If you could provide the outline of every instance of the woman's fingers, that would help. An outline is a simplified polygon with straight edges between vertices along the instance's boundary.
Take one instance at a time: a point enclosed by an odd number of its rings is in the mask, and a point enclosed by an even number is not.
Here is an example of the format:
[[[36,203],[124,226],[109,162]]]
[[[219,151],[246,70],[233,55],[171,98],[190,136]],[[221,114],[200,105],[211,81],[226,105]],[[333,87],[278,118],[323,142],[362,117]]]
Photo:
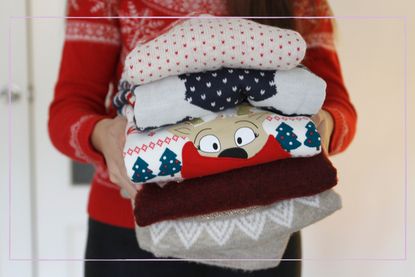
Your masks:
[[[324,110],[320,110],[317,114],[312,116],[311,118],[313,122],[314,122],[319,133],[321,138],[321,144],[324,151],[328,152],[330,141],[331,136],[333,129],[333,120],[329,112],[328,112]]]

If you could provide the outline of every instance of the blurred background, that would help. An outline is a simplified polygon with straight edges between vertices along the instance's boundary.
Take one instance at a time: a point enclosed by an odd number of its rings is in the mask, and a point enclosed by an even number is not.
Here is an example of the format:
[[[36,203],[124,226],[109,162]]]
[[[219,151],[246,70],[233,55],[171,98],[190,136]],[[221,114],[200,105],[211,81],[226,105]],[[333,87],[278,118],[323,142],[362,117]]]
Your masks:
[[[346,84],[353,102],[358,112],[358,130],[354,141],[346,152],[331,158],[339,173],[339,184],[335,189],[343,197],[343,209],[323,221],[303,230],[303,276],[365,276],[369,277],[410,276],[415,272],[415,223],[414,216],[415,146],[414,109],[415,7],[413,1],[359,0],[340,1],[330,0],[330,4],[337,19],[337,47]],[[64,35],[64,20],[60,18],[12,19],[8,16],[64,16],[66,1],[27,0],[1,1],[0,8],[0,87],[1,91],[0,108],[0,276],[82,276],[82,261],[61,261],[65,259],[83,259],[86,237],[88,182],[93,169],[72,162],[55,150],[48,137],[47,128],[48,109],[57,76]],[[405,62],[408,66],[407,133],[408,190],[407,239],[405,247],[405,175],[404,74]],[[348,15],[359,16],[407,16],[407,45],[404,39],[405,25],[403,19],[395,18],[341,18]],[[7,87],[9,80],[12,85],[12,104],[8,110]],[[9,119],[12,123],[11,134],[7,130]],[[11,171],[9,175],[9,154],[11,154]],[[12,139],[12,147],[8,148],[10,134]],[[405,46],[408,50],[408,56],[404,57]],[[11,180],[11,191],[7,187]],[[31,259],[41,260],[34,263]]]

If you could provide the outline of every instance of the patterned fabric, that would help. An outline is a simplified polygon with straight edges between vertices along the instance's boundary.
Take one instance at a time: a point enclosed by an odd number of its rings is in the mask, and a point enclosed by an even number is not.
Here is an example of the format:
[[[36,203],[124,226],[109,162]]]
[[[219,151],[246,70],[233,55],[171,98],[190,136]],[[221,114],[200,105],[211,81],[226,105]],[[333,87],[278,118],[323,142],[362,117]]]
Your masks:
[[[321,109],[325,96],[326,83],[304,67],[299,67],[289,70],[258,70],[223,68],[218,70],[184,74],[176,76],[172,76],[140,86],[132,86],[122,80],[119,92],[114,99],[114,105],[120,109],[125,104],[134,106],[135,121],[139,130],[146,130],[180,122],[189,118],[197,118],[234,107],[246,101],[253,106],[267,109],[283,115],[311,115],[316,113]]]
[[[293,10],[295,15],[298,16],[308,17],[312,16],[317,18],[300,19],[296,21],[296,28],[302,35],[307,43],[307,48],[319,48],[319,47],[327,49],[331,51],[335,51],[333,32],[332,19],[327,17],[333,16],[333,15],[328,4],[325,0],[304,0],[300,1],[293,1]]]
[[[280,259],[291,234],[330,215],[341,207],[341,199],[334,191],[330,190],[308,197],[295,198],[274,203],[268,206],[254,207],[172,221],[162,221],[146,227],[140,227],[136,225],[136,233],[140,247],[160,257],[173,257],[191,259]],[[199,262],[215,265],[248,270],[256,270],[278,265],[278,260],[272,262],[254,261],[249,262],[243,261],[223,261],[211,260]]]
[[[308,157],[318,155],[321,151],[320,136],[311,120],[307,117],[284,117],[270,112],[266,112],[246,106],[241,106],[195,120],[158,129],[154,131],[140,132],[136,130],[131,107],[126,106],[126,113],[129,120],[126,130],[126,142],[124,148],[124,160],[128,175],[134,183],[141,184],[147,182],[165,183],[171,181],[178,181],[215,174],[235,169],[292,157]],[[202,160],[205,156],[209,160]]]
[[[259,24],[250,20],[215,17],[205,15],[185,20],[173,27],[169,31],[146,43],[140,44],[128,54],[125,64],[123,78],[133,84],[143,84],[158,80],[169,76],[200,71],[214,70],[222,67],[273,70],[279,69],[284,70],[290,69],[299,64],[304,57],[306,46],[301,36],[295,31]]]
[[[100,177],[93,180],[89,202],[88,212],[91,217],[102,222],[121,227],[133,228],[133,217],[129,200],[119,197],[119,187],[111,183],[108,177],[106,165],[102,155],[92,146],[90,137],[96,123],[102,119],[117,116],[112,106],[107,110],[104,103],[107,97],[109,84],[118,85],[126,56],[139,42],[151,40],[178,20],[167,16],[176,15],[183,11],[183,15],[193,12],[211,13],[217,15],[226,14],[217,0],[154,0],[68,0],[67,15],[71,17],[67,19],[67,32],[62,53],[60,69],[50,110],[49,130],[51,141],[57,149],[70,158],[80,160],[77,156],[74,148],[70,145],[71,127],[83,117],[91,115],[89,119],[79,124],[78,135],[78,142],[87,160],[98,165]],[[312,48],[308,48],[304,64],[327,82],[327,96],[323,107],[333,115],[335,127],[330,144],[329,153],[338,153],[345,150],[351,143],[356,128],[356,113],[351,103],[343,80],[337,55],[333,47],[324,47],[328,44],[332,45],[332,27],[328,20],[318,20],[321,24],[316,28],[310,28],[310,34],[299,28],[301,34]],[[327,5],[326,0],[300,0],[301,5],[307,9],[302,15],[294,11],[294,15],[305,16],[320,16],[325,14],[312,14],[319,11],[310,8]],[[252,171],[248,174],[241,171],[238,178],[248,181],[261,172]],[[140,16],[163,16],[163,18],[140,18]],[[219,178],[215,181],[226,185],[226,181]],[[107,16],[123,16],[123,18],[104,18]],[[172,8],[169,3],[179,3]],[[112,203],[110,211],[106,203]],[[199,10],[194,10],[197,4]]]

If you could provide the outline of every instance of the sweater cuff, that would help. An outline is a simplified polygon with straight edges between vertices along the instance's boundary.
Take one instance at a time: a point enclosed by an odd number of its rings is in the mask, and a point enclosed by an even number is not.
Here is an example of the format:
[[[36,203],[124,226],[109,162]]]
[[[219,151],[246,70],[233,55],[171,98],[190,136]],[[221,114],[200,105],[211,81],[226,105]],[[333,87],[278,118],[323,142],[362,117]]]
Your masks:
[[[91,141],[91,137],[93,130],[95,126],[100,120],[113,117],[107,115],[85,115],[77,122],[71,127],[71,139],[70,143],[75,151],[75,155],[80,161],[93,164],[105,164],[105,160],[101,152],[97,151],[94,147]]]
[[[346,136],[349,131],[348,129],[348,125],[345,117],[342,112],[338,109],[334,107],[330,106],[326,106],[322,108],[330,113],[333,119],[333,129],[330,140],[329,147],[329,155],[333,155],[341,152],[343,148],[344,142]]]

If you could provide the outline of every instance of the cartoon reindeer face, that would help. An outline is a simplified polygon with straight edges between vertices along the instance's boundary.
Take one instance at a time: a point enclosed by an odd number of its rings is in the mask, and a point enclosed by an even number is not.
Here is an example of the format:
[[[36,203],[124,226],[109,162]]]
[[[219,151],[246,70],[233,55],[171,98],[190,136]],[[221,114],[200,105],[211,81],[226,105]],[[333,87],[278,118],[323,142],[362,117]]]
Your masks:
[[[210,121],[204,123],[202,120],[185,122],[168,130],[179,136],[186,136],[192,141],[202,156],[213,157],[228,157],[246,159],[253,156],[262,149],[268,139],[268,135],[264,130],[261,124],[268,113],[264,112],[252,113],[240,116],[228,117],[221,115]]]

